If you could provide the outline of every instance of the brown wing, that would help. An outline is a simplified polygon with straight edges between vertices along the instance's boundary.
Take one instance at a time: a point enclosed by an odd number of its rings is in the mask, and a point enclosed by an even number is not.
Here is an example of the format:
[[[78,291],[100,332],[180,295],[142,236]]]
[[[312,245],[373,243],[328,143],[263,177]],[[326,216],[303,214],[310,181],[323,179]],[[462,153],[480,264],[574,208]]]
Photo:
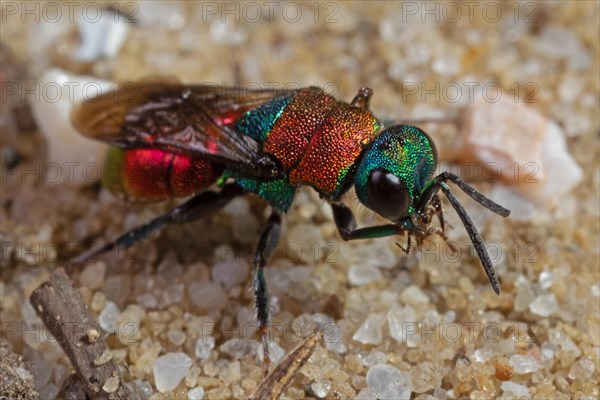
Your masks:
[[[248,90],[207,85],[186,85],[175,83],[139,83],[129,84],[117,91],[106,93],[98,97],[86,100],[75,107],[71,116],[72,125],[85,136],[123,147],[150,147],[183,153],[232,167],[254,176],[273,176],[277,173],[275,164],[263,154],[259,143],[233,128],[235,121],[247,111],[278,97],[294,94],[294,90]]]

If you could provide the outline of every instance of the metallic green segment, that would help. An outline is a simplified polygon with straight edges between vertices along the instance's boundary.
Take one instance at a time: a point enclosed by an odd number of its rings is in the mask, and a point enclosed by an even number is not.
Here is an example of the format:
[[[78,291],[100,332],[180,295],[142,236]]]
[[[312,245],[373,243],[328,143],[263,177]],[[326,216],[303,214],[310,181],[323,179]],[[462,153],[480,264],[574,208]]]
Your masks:
[[[397,176],[408,188],[411,200],[411,204],[406,214],[415,213],[415,205],[422,191],[435,172],[437,156],[433,143],[425,133],[418,128],[412,126],[398,125],[387,129],[380,134],[365,154],[357,171],[355,179],[355,188],[358,199],[368,208],[372,208],[368,198],[367,185],[371,171],[378,169],[386,170]]]
[[[236,129],[251,137],[258,142],[262,144],[270,132],[274,124],[284,111],[287,106],[293,99],[293,95],[289,95],[274,100],[248,112],[241,117],[236,123]]]
[[[256,179],[242,177],[232,170],[226,170],[217,183],[222,186],[228,178],[233,178],[238,185],[248,192],[255,193],[263,199],[270,205],[280,211],[284,212],[288,211],[294,199],[296,188],[288,184],[286,178],[270,181],[260,181]]]
[[[219,179],[218,184],[222,185],[229,179],[234,179],[236,183],[245,190],[258,195],[273,207],[281,211],[286,212],[290,207],[294,199],[296,189],[287,183],[287,177],[272,181],[262,181],[257,179],[245,177],[235,170],[227,169]],[[288,95],[274,100],[255,109],[249,111],[245,114],[237,121],[235,126],[237,130],[251,137],[258,142],[263,144],[276,122],[284,111],[287,106],[293,99],[293,95]]]
[[[124,184],[125,184],[123,176],[124,152],[122,148],[114,146],[110,146],[105,156],[104,167],[101,180],[102,185],[114,193],[119,194],[124,194],[126,191]]]

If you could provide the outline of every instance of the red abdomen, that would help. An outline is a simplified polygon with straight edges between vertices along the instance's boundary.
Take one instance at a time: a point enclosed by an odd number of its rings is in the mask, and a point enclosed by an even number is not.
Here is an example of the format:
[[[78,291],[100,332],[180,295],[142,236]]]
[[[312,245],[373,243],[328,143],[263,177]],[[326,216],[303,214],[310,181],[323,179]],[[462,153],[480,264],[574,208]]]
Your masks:
[[[140,200],[157,201],[180,197],[186,197],[201,191],[214,183],[223,171],[223,167],[182,154],[171,153],[156,149],[123,149],[112,147],[107,157],[105,173],[103,175],[103,183],[111,190],[122,194],[129,198]]]

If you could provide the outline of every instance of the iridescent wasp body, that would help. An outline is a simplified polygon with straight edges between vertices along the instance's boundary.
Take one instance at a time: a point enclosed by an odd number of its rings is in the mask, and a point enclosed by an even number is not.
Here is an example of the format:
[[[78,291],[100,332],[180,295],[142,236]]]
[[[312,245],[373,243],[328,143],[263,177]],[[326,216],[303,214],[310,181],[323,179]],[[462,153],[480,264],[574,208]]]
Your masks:
[[[368,108],[372,90],[363,87],[350,103],[340,101],[316,87],[293,90],[241,90],[202,85],[188,86],[177,84],[140,84],[84,102],[75,109],[72,118],[73,125],[86,136],[115,145],[109,153],[105,181],[109,187],[131,198],[154,200],[192,196],[188,201],[95,251],[77,257],[71,262],[81,264],[114,247],[127,247],[170,223],[184,223],[213,214],[233,198],[248,193],[255,193],[272,206],[273,212],[260,236],[256,252],[254,282],[257,317],[262,335],[266,362],[268,366],[268,330],[270,318],[264,268],[272,254],[279,237],[281,214],[289,209],[298,186],[311,185],[331,206],[339,234],[345,241],[407,234],[416,238],[419,243],[432,234],[443,235],[444,225],[439,190],[445,194],[466,228],[495,292],[499,293],[499,283],[484,245],[473,223],[446,183],[452,182],[481,205],[506,218],[511,212],[479,193],[455,175],[445,172],[434,177],[437,159],[435,145],[425,132],[415,126],[397,125],[384,129]],[[354,215],[341,198],[353,186],[362,204],[391,222],[383,225],[357,228]],[[433,216],[439,217],[440,227],[431,227]],[[215,183],[221,187],[218,191],[206,190]]]

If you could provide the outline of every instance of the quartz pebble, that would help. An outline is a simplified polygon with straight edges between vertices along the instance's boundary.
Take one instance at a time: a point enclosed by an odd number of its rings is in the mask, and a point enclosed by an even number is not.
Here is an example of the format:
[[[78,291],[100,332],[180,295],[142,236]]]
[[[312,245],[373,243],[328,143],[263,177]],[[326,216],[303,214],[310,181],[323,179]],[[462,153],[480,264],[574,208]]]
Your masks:
[[[331,389],[332,385],[331,381],[327,380],[321,380],[323,381],[318,381],[311,384],[311,388],[315,394],[318,398],[325,398]]]
[[[157,390],[163,393],[175,389],[177,386],[186,375],[192,364],[192,360],[184,353],[169,353],[158,358],[154,365],[153,371]]]
[[[382,279],[382,274],[378,269],[362,264],[357,264],[350,267],[348,271],[348,280],[351,285],[359,286],[368,284]]]
[[[215,346],[215,338],[212,336],[205,336],[197,339],[195,349],[195,354],[197,358],[203,359],[207,359],[210,357],[211,353]]]
[[[238,260],[224,261],[215,264],[212,268],[212,280],[217,283],[223,286],[226,291],[234,287],[245,283],[247,279],[249,271],[249,265],[243,258]]]
[[[397,342],[407,342],[407,335],[415,333],[416,329],[415,323],[416,319],[416,314],[414,308],[408,305],[404,307],[395,304],[388,312],[387,317],[390,334]]]
[[[117,331],[117,321],[121,313],[119,309],[116,304],[110,301],[106,301],[105,305],[98,318],[98,322],[101,328],[105,331],[111,333]]]
[[[233,338],[223,343],[219,348],[223,352],[229,355],[235,359],[240,359],[246,355],[250,353],[252,347],[250,342],[242,338]]]
[[[187,396],[188,400],[203,400],[205,393],[203,388],[201,387],[197,387],[189,391]]]
[[[444,370],[430,362],[426,361],[418,364],[410,370],[411,381],[413,385],[413,391],[416,393],[424,393],[441,386]]]
[[[107,267],[105,263],[101,261],[90,264],[86,267],[81,274],[79,278],[81,285],[93,290],[99,289],[102,285],[104,281]]]
[[[188,288],[188,292],[192,304],[204,310],[221,310],[227,305],[227,295],[223,288],[219,284],[211,282],[204,281],[202,282],[193,282]]]
[[[369,389],[376,395],[378,399],[409,399],[412,391],[412,384],[410,374],[406,372],[401,371],[394,367],[384,364],[379,364],[370,368],[367,373],[366,379]]]
[[[95,91],[102,93],[115,86],[114,82],[103,81],[95,77],[75,75],[60,69],[53,68],[44,72],[38,80],[40,87],[50,87],[54,90],[53,94],[40,96],[40,100],[31,102],[33,115],[42,133],[46,139],[47,151],[47,162],[62,166],[66,159],[72,165],[82,166],[91,163],[101,163],[105,152],[108,146],[99,142],[91,141],[78,133],[70,122],[70,113],[74,104],[84,99],[93,97]],[[74,168],[80,173],[60,173],[51,183],[90,184],[90,178],[98,174],[93,174],[89,177]]]
[[[528,399],[531,398],[529,391],[525,386],[515,383],[511,381],[504,381],[500,386],[502,390],[506,393],[512,393],[515,397],[519,398],[524,397]]]
[[[127,383],[126,382],[125,386],[128,392],[132,398],[132,400],[148,400],[152,396],[153,392],[152,386],[146,381],[138,379]]]
[[[361,325],[354,335],[353,340],[360,342],[364,344],[377,344],[381,343],[383,337],[382,332],[382,327],[385,321],[385,316],[381,314],[370,314],[367,318]]]
[[[584,358],[574,363],[569,371],[568,376],[569,378],[574,380],[577,379],[581,380],[585,380],[590,378],[594,372],[595,368],[594,364],[590,359]]]
[[[482,100],[473,103],[466,112],[461,136],[455,143],[456,157],[463,162],[475,163],[485,179],[495,182],[499,180],[514,187],[519,194],[534,201],[536,205],[547,208],[556,204],[578,184],[583,177],[582,170],[568,152],[564,134],[558,125],[548,120],[532,108],[521,102],[515,102],[504,96],[496,102]],[[512,204],[501,203],[506,207],[513,210]]]
[[[529,356],[518,355],[514,355],[510,358],[509,362],[515,373],[520,374],[525,374],[534,372],[538,370],[540,366],[538,362],[533,357]]]
[[[546,294],[537,297],[529,306],[530,311],[535,314],[543,317],[547,317],[555,313],[558,309],[558,304],[556,299],[553,294]]]
[[[344,343],[340,330],[336,323],[330,318],[323,314],[317,313],[312,316],[314,321],[318,326],[318,328],[324,332],[324,339],[325,347],[329,350],[339,354],[343,354],[347,351],[347,347]]]
[[[269,341],[269,355],[271,360],[274,364],[278,364],[282,360],[285,355],[285,350],[280,347],[277,343],[273,341]],[[256,349],[259,362],[264,362],[264,354],[263,347],[262,343],[259,343]]]
[[[402,291],[400,296],[400,300],[404,303],[416,307],[428,304],[429,300],[428,296],[424,293],[422,289],[415,285],[411,285]]]
[[[105,382],[102,388],[106,393],[114,393],[118,388],[120,383],[120,379],[117,375],[112,377],[108,378]]]

